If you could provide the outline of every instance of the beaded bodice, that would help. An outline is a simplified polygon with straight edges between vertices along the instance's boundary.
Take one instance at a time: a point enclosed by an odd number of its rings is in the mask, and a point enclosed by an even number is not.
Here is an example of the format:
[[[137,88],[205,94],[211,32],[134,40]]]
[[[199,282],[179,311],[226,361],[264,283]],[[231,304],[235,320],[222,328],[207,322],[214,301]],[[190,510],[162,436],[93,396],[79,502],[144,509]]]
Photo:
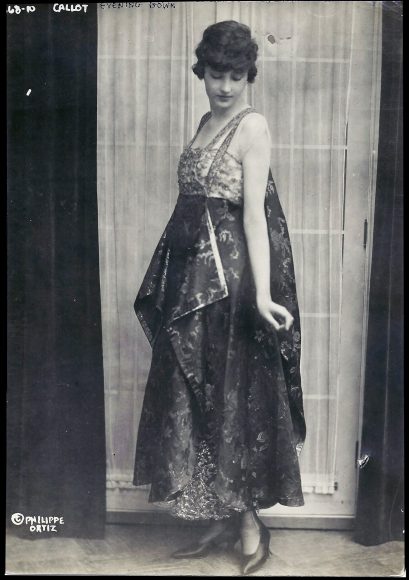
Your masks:
[[[234,134],[242,118],[254,109],[248,107],[232,118],[228,124],[220,130],[206,147],[193,147],[197,134],[210,117],[210,112],[203,117],[196,134],[181,154],[178,169],[179,195],[201,195],[226,199],[239,205],[243,205],[243,177],[242,164],[228,149]],[[220,139],[227,134],[219,146]]]

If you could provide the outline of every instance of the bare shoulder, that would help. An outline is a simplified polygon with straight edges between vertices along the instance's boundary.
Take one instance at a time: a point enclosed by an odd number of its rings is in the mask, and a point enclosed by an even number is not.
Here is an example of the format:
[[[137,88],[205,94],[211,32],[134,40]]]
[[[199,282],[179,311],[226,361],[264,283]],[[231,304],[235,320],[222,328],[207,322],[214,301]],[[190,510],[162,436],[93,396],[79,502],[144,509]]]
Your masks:
[[[252,111],[245,116],[242,122],[242,130],[247,136],[251,136],[253,134],[258,134],[266,129],[268,130],[268,124],[265,116],[258,112]]]
[[[263,151],[269,151],[271,147],[271,139],[267,121],[264,115],[255,111],[247,114],[243,120],[238,137],[237,143],[240,159],[243,160],[249,150],[252,149],[256,155]]]
[[[249,112],[242,121],[238,137],[238,140],[241,148],[247,149],[248,144],[255,142],[255,140],[260,140],[264,142],[270,142],[270,134],[268,124],[265,116],[257,112]]]

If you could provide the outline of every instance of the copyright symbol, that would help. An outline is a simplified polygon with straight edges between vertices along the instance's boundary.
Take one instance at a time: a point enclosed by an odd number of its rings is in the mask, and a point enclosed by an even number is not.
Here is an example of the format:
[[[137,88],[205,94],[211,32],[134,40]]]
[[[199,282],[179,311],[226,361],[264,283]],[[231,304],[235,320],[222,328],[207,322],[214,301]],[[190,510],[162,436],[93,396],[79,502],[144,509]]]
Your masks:
[[[14,513],[11,517],[11,519],[12,523],[16,525],[20,525],[23,523],[24,519],[24,518],[23,514],[19,513]]]

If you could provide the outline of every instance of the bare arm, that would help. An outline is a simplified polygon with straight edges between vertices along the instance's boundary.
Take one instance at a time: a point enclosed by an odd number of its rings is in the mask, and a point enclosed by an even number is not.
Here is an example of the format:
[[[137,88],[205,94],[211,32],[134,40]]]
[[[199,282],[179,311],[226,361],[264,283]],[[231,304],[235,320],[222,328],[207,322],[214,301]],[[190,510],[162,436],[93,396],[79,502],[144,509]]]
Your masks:
[[[292,324],[293,318],[286,308],[272,301],[270,291],[270,253],[268,233],[264,205],[266,187],[268,178],[270,159],[270,151],[267,133],[261,132],[254,141],[243,157],[244,193],[244,227],[252,270],[255,282],[257,307],[260,314],[278,330],[285,327],[288,331]]]

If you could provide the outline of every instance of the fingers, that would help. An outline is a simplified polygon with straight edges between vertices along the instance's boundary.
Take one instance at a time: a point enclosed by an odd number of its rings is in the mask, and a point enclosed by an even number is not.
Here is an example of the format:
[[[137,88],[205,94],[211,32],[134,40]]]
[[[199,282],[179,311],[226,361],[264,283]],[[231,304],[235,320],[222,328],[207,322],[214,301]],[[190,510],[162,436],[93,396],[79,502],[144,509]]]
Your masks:
[[[294,321],[294,319],[292,315],[290,313],[286,318],[285,327],[287,331],[290,329]]]
[[[284,328],[288,331],[291,327],[294,321],[293,317],[290,313],[285,307],[276,305],[275,307],[275,311],[280,317],[284,319],[283,323],[280,326],[280,328]]]
[[[267,321],[278,331],[279,330],[284,326],[282,325],[280,325],[270,313],[266,313],[264,316]]]
[[[294,319],[291,314],[288,313],[283,315],[284,321],[281,323],[277,322],[277,320],[270,314],[264,317],[273,325],[273,327],[278,331],[284,329],[288,331],[291,327],[294,321]]]
[[[273,327],[277,331],[284,329],[287,331],[289,331],[294,321],[294,317],[290,313],[284,306],[278,305],[274,303],[274,307],[260,309],[261,314]],[[279,317],[279,321],[273,316],[275,315]]]

